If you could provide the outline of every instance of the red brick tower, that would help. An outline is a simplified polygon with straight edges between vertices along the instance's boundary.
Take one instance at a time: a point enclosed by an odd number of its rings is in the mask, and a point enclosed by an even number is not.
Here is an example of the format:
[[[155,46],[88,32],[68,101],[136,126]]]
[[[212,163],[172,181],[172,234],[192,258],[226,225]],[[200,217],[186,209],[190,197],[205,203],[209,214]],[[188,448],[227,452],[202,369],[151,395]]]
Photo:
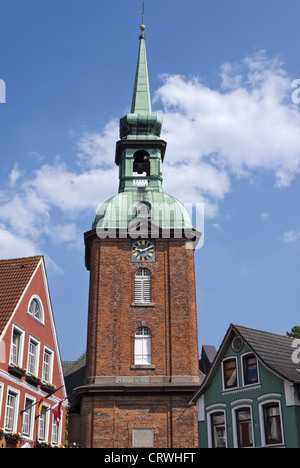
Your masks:
[[[186,448],[197,447],[197,420],[195,408],[188,406],[188,401],[199,384],[199,376],[194,265],[194,248],[200,234],[193,230],[188,213],[180,202],[163,192],[161,167],[167,145],[160,137],[162,121],[151,109],[144,31],[142,27],[131,113],[120,120],[120,139],[116,147],[116,163],[120,169],[119,193],[104,204],[96,215],[92,230],[85,234],[86,263],[90,276],[86,379],[84,386],[76,389],[81,405],[82,446],[87,447],[118,448],[141,447],[170,448]]]

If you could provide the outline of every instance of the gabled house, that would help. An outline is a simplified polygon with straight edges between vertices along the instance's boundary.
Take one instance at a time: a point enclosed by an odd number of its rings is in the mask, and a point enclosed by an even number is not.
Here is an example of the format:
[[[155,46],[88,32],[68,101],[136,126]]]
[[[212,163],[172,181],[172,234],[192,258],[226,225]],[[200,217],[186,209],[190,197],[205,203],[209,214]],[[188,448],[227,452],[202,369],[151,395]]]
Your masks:
[[[300,341],[284,336],[231,324],[228,330],[211,368],[205,379],[190,401],[190,404],[197,404],[198,419],[199,448],[281,447],[294,448],[300,448],[300,365],[297,357],[300,353]]]
[[[60,355],[48,285],[44,260],[42,256],[5,260],[0,260],[0,441],[2,446],[15,448],[45,446],[58,446],[64,443],[67,396],[65,388]]]

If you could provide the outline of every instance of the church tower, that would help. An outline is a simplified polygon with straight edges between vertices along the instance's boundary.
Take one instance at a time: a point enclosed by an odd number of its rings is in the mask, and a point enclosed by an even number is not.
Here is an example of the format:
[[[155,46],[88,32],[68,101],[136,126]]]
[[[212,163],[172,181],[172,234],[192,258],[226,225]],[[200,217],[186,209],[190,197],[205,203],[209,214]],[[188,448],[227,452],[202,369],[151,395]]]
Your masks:
[[[166,142],[161,139],[162,118],[152,112],[147,64],[145,28],[142,24],[131,112],[120,119],[120,139],[116,145],[115,163],[119,166],[119,193],[105,202],[98,211],[91,230],[85,233],[86,266],[90,273],[86,376],[84,385],[76,390],[81,408],[82,446],[89,448],[120,448],[143,447],[166,448],[189,448],[198,446],[196,409],[187,403],[199,384],[199,376],[194,263],[194,249],[200,234],[193,229],[189,215],[183,204],[163,191],[162,167],[166,150]]]

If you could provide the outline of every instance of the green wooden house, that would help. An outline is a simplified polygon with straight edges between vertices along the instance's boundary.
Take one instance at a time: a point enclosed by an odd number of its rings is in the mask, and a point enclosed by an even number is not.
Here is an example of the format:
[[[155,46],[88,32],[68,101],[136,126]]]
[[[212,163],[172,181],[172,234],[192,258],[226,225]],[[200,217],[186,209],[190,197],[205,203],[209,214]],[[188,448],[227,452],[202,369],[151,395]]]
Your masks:
[[[202,384],[192,398],[189,404],[197,404],[198,412],[199,448],[242,448],[277,447],[300,448],[300,362],[300,341],[288,337],[231,324],[211,367]]]

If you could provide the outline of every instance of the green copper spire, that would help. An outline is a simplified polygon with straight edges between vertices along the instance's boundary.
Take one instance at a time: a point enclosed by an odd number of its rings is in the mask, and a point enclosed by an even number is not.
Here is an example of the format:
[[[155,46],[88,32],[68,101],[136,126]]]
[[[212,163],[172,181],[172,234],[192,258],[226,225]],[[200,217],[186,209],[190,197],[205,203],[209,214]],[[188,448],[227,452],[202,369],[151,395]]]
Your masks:
[[[162,119],[152,112],[147,60],[146,49],[146,39],[144,33],[145,27],[143,24],[140,28],[142,32],[139,38],[140,43],[139,46],[138,58],[136,70],[134,87],[131,110],[131,113],[120,119],[120,138],[123,140],[156,140],[160,138],[162,123]]]
[[[138,113],[151,114],[152,112],[151,105],[150,88],[149,84],[148,71],[146,50],[145,41],[146,39],[143,32],[140,37],[140,41],[138,59],[136,72],[134,89],[131,110],[131,114]]]
[[[114,229],[127,230],[140,216],[150,221],[160,229],[192,229],[190,218],[184,206],[173,197],[163,191],[162,165],[167,145],[160,137],[162,125],[162,118],[152,112],[146,52],[146,44],[144,32],[145,27],[142,23],[141,31],[132,103],[131,112],[120,119],[120,139],[116,144],[115,162],[119,167],[119,193],[105,202],[99,209],[94,220],[93,228],[99,228],[99,237],[106,234],[105,229]]]

